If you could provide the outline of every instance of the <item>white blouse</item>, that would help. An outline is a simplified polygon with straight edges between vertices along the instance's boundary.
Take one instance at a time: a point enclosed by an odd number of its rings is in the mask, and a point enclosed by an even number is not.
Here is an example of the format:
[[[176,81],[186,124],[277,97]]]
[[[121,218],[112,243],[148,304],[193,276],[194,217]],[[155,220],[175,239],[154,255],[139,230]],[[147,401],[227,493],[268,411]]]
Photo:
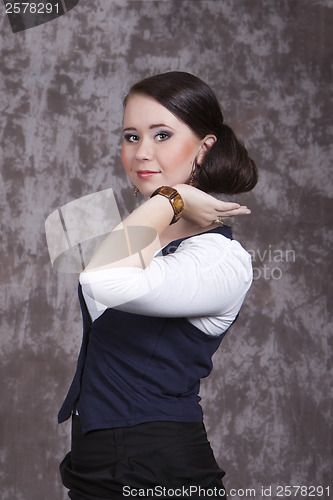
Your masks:
[[[252,270],[251,257],[237,241],[229,239],[218,233],[203,233],[183,240],[174,253],[163,256],[160,251],[153,259],[147,268],[126,267],[80,273],[80,281],[87,306],[93,322],[109,307],[136,314],[160,317],[186,317],[189,322],[208,335],[217,336],[223,333],[230,325],[237,315],[252,281]]]

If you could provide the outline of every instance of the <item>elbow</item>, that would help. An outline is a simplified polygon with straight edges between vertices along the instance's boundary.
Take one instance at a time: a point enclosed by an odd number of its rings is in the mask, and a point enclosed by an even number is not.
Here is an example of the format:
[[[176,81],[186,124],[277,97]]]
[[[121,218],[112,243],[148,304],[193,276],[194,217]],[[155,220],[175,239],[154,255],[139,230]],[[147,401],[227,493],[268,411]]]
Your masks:
[[[137,268],[121,268],[104,271],[98,271],[86,273],[81,273],[79,280],[83,290],[92,299],[109,308],[115,308],[142,297],[151,291],[151,286],[143,271]]]

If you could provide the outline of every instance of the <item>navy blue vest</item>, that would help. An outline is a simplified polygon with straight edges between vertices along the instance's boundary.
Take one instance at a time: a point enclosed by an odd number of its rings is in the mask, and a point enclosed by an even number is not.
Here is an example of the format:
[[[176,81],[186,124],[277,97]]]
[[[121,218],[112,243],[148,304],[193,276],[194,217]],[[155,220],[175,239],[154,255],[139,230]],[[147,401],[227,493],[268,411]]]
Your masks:
[[[202,420],[202,411],[198,394],[201,378],[208,376],[212,368],[212,356],[219,346],[225,333],[218,337],[209,336],[183,318],[159,318],[128,313],[109,308],[92,323],[79,285],[79,297],[83,320],[83,339],[75,375],[72,384],[58,416],[59,423],[68,420],[75,406],[78,410],[84,433],[96,429],[132,426],[143,422],[160,421],[197,422]],[[183,239],[172,242],[163,249],[163,254],[173,253]],[[208,232],[217,232],[231,239],[231,229],[227,227],[218,227]]]

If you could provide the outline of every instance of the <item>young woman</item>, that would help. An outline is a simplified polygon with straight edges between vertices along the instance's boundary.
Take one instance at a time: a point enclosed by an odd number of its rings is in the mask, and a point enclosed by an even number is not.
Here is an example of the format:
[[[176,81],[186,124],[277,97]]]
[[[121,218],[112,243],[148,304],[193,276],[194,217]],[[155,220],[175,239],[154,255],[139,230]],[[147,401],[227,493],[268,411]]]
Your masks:
[[[250,213],[246,206],[220,201],[209,193],[240,193],[252,189],[257,181],[256,166],[230,128],[224,124],[219,104],[213,92],[203,81],[188,73],[171,72],[145,79],[132,87],[124,102],[122,164],[136,192],[140,191],[145,201],[107,236],[80,277],[79,295],[84,323],[84,332],[77,370],[70,390],[59,414],[59,422],[72,416],[72,448],[61,464],[62,478],[72,500],[89,500],[143,497],[156,498],[225,498],[221,479],[224,473],[217,464],[206,436],[198,394],[200,379],[208,375],[212,367],[211,359],[227,330],[236,318],[252,279],[251,257],[231,236],[231,229],[222,222],[230,216]]]

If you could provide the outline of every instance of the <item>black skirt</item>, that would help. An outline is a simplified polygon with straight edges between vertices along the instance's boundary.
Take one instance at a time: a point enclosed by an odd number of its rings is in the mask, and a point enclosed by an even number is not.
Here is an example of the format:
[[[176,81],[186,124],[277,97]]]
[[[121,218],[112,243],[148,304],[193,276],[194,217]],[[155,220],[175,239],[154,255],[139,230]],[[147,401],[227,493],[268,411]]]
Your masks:
[[[203,499],[207,498],[225,499],[224,488],[221,479],[225,473],[217,464],[210,446],[203,423],[154,422],[141,424],[131,427],[91,431],[87,435],[82,434],[79,416],[73,416],[72,427],[72,448],[61,463],[60,467],[63,483],[69,490],[69,497],[73,500],[123,500],[127,498],[168,499]]]

